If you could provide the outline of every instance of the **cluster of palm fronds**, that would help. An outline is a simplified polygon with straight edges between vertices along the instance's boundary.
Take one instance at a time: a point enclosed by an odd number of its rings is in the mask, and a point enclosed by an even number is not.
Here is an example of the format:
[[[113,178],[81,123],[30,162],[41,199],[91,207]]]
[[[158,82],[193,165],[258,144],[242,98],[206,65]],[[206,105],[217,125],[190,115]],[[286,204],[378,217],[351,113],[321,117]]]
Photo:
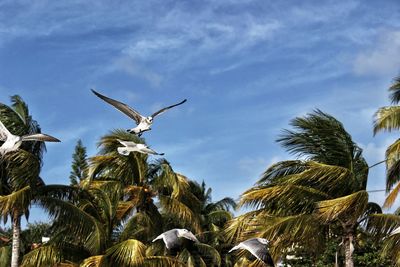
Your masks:
[[[307,115],[294,119],[291,124],[293,129],[284,131],[278,142],[298,159],[282,161],[269,166],[255,186],[244,192],[238,204],[249,211],[234,218],[232,213],[237,204],[229,197],[216,202],[211,200],[211,189],[175,172],[166,159],[150,160],[147,155],[134,152],[126,156],[117,153],[118,139],[143,143],[146,141],[123,130],[114,130],[100,139],[98,155],[87,158],[81,141],[77,146],[71,176],[71,185],[46,185],[40,177],[44,144],[40,142],[27,142],[18,150],[5,154],[0,161],[0,214],[5,222],[11,218],[13,231],[12,235],[0,230],[0,266],[87,266],[266,266],[262,262],[243,252],[232,254],[228,253],[234,244],[252,237],[261,237],[269,239],[269,250],[275,261],[285,263],[288,258],[307,259],[316,267],[326,251],[331,250],[342,258],[346,266],[354,266],[354,254],[361,249],[364,238],[382,248],[382,257],[391,258],[393,265],[400,266],[400,231],[396,231],[400,225],[400,215],[383,213],[380,205],[368,201],[367,186],[369,167],[362,154],[362,149],[355,143],[339,121],[324,112],[317,110]],[[52,217],[50,241],[23,254],[22,260],[18,259],[21,216],[29,217],[29,209],[32,203],[41,207]],[[22,134],[40,132],[39,124],[30,117],[27,105],[15,95],[10,106],[0,104],[0,119],[13,133]],[[399,140],[388,148],[386,164],[388,168],[387,190],[390,194],[385,206],[392,205],[400,189]],[[178,249],[167,250],[162,242],[151,242],[161,233],[172,228],[187,228],[199,238],[199,243],[184,241]],[[400,125],[398,106],[381,108],[376,114],[375,131],[398,129]],[[400,81],[396,80],[395,85],[391,89],[394,103],[400,99]]]

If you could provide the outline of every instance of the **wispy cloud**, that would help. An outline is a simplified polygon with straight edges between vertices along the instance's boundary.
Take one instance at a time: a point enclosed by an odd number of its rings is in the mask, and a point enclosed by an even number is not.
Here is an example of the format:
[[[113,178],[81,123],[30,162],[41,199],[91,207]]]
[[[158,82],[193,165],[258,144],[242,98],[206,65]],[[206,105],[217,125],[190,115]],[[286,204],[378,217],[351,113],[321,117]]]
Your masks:
[[[376,46],[362,52],[357,55],[354,61],[354,70],[356,74],[363,75],[376,75],[393,76],[397,74],[400,68],[400,31],[386,32],[378,41]]]
[[[121,71],[126,73],[132,76],[142,78],[149,82],[153,87],[159,87],[163,80],[162,76],[146,68],[141,66],[138,64],[136,64],[132,58],[125,57],[123,58],[118,58],[111,67],[110,71]]]

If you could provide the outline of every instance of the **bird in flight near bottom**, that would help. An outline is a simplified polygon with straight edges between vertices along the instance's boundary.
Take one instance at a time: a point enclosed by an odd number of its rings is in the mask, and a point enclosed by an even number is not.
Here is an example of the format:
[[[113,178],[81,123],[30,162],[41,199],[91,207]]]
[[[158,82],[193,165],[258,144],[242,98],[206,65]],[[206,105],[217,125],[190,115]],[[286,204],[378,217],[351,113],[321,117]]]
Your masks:
[[[163,153],[158,153],[155,151],[149,148],[147,145],[139,143],[136,143],[132,141],[125,141],[117,139],[119,143],[120,143],[124,146],[122,147],[118,147],[117,149],[118,153],[126,156],[130,154],[132,152],[137,152],[145,154],[159,155],[161,156],[165,154]]]
[[[267,248],[268,243],[269,243],[267,239],[261,238],[252,238],[245,241],[241,242],[230,250],[229,253],[235,250],[242,249],[248,250],[248,251],[258,259],[271,266],[275,266],[273,262],[273,260]]]
[[[176,228],[171,230],[170,230],[163,233],[154,239],[152,242],[154,242],[160,239],[162,239],[166,245],[167,249],[172,249],[180,245],[180,238],[185,238],[192,241],[196,243],[200,243],[199,241],[192,232],[186,229],[180,229]]]

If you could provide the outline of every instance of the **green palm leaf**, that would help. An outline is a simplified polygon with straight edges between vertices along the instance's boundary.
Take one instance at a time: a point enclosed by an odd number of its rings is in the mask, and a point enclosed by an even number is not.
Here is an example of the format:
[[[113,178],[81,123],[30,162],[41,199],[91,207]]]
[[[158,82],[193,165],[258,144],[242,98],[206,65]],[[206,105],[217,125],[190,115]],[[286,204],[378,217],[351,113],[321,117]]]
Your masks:
[[[132,239],[127,240],[119,243],[113,246],[106,251],[106,257],[110,263],[114,266],[124,266],[128,267],[139,266],[143,266],[145,259],[146,246],[139,241]]]
[[[346,196],[333,199],[326,200],[318,202],[318,214],[324,221],[329,222],[342,217],[343,215],[349,217],[350,214],[353,219],[359,218],[365,211],[368,203],[368,193],[365,191],[360,191]]]
[[[378,110],[375,114],[374,117],[374,134],[375,134],[382,130],[390,132],[395,129],[399,129],[400,127],[400,106],[386,106],[388,107],[383,107],[379,109]]]

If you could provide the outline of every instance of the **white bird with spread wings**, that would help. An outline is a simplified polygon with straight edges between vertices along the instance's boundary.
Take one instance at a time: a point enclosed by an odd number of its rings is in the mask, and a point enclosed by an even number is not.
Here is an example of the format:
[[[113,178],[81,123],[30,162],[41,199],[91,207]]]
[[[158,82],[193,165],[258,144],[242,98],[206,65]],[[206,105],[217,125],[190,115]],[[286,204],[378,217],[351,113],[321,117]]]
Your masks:
[[[149,148],[147,145],[139,143],[136,143],[132,141],[125,141],[117,139],[117,141],[123,145],[123,147],[118,147],[117,149],[118,153],[126,156],[130,154],[132,152],[137,152],[145,154],[162,155],[164,155],[164,153],[158,153],[155,151]]]
[[[229,253],[235,250],[242,249],[246,250],[248,251],[258,259],[271,266],[274,266],[274,264],[271,256],[267,248],[268,243],[269,243],[267,239],[261,238],[252,238],[245,241],[241,242],[230,250]]]
[[[137,126],[131,129],[127,130],[128,132],[136,134],[140,136],[145,131],[151,130],[151,126],[154,118],[167,110],[184,103],[187,101],[186,99],[176,104],[163,108],[149,116],[145,117],[135,110],[127,105],[123,103],[105,96],[99,93],[92,89],[92,92],[97,96],[106,102],[110,104],[123,113],[132,119],[137,123]]]
[[[196,243],[200,243],[199,241],[192,232],[186,229],[177,229],[177,228],[165,232],[160,235],[153,240],[152,242],[154,242],[160,239],[162,239],[168,249],[173,249],[180,245],[180,238],[184,238],[192,241]]]
[[[4,155],[8,152],[16,150],[20,147],[23,141],[40,141],[45,142],[43,141],[52,142],[60,142],[60,140],[56,138],[49,135],[40,133],[23,135],[23,136],[12,135],[0,120],[0,141],[4,141],[0,148],[0,154]]]

